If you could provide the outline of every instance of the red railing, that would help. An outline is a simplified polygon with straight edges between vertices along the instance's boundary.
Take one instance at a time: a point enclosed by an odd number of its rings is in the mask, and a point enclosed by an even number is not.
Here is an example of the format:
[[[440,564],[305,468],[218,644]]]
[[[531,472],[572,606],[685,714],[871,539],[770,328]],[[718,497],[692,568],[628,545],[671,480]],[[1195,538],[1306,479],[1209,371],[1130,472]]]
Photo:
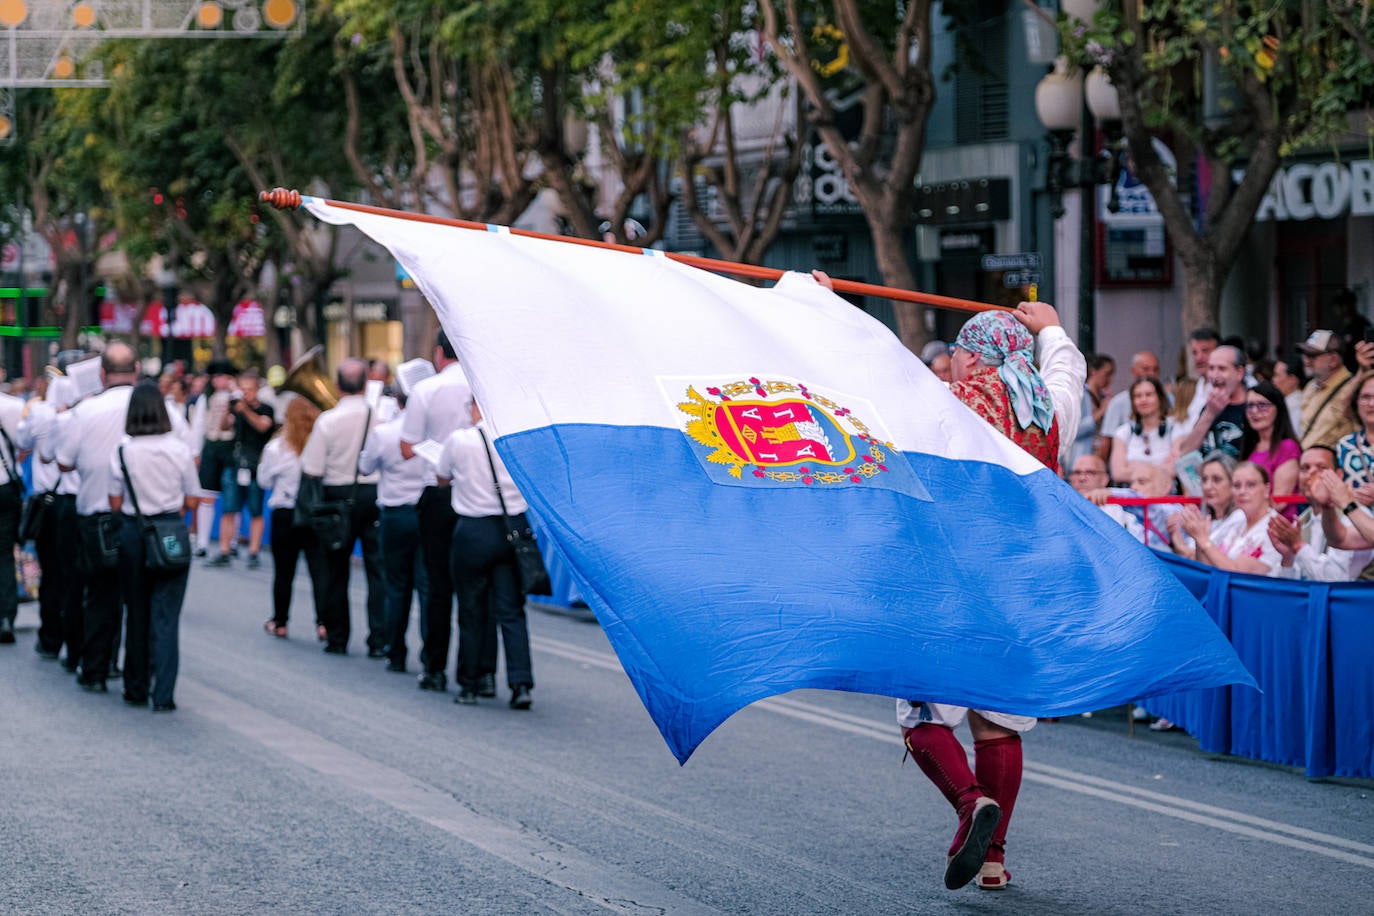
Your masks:
[[[1106,504],[1127,507],[1145,507],[1170,504],[1185,505],[1201,505],[1201,497],[1177,495],[1161,497],[1124,497],[1114,496],[1107,499]],[[1147,511],[1143,515],[1143,524],[1144,530],[1143,543],[1148,544],[1149,535],[1152,531],[1166,544],[1170,542],[1167,532],[1162,532],[1153,524]],[[1271,497],[1273,503],[1277,505],[1307,505],[1307,498],[1299,494],[1290,494]]]

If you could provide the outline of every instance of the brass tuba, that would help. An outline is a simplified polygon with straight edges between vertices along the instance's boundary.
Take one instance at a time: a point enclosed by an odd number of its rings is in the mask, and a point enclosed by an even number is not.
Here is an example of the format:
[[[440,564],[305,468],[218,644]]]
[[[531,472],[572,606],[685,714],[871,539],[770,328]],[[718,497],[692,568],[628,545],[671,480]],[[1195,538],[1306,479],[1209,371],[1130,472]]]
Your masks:
[[[294,363],[278,390],[287,391],[305,398],[322,411],[331,409],[339,402],[339,396],[334,385],[328,378],[322,362],[323,345],[316,345]]]

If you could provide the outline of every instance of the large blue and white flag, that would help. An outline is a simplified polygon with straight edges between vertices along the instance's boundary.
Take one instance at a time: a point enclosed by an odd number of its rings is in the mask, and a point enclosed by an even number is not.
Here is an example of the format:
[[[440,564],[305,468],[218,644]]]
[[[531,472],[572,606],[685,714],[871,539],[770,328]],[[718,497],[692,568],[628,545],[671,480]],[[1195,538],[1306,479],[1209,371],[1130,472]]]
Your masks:
[[[1068,714],[1177,690],[1252,682],[1218,628],[1174,577],[1112,521],[963,405],[880,323],[802,275],[763,290],[668,260],[357,212],[307,200],[318,219],[355,226],[390,249],[439,313],[515,481],[572,570],[650,714],[681,762],[728,716],[755,700],[799,688],[829,688],[1041,716]]]

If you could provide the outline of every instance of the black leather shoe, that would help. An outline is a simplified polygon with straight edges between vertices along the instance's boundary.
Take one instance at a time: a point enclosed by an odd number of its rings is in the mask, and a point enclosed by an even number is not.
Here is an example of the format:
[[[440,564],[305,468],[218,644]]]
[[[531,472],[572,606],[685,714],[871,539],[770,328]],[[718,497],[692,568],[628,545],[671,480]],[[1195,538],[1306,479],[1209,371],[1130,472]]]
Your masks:
[[[46,649],[41,642],[35,642],[35,652],[42,658],[49,660],[55,660],[60,656],[57,651]]]
[[[16,639],[13,627],[13,621],[8,618],[0,618],[0,644],[14,644]]]
[[[446,675],[442,672],[426,672],[418,678],[418,688],[423,691],[446,692]]]
[[[76,674],[79,667],[79,661],[65,658],[61,662],[62,667],[68,674]]]
[[[367,657],[370,659],[375,659],[386,658],[388,653],[385,648],[369,648],[367,651]]]
[[[487,698],[493,698],[497,696],[495,677],[494,674],[485,674],[480,677],[476,692],[480,697]]]
[[[109,668],[107,675],[107,678],[111,680],[118,680],[122,678],[122,670],[116,665],[112,663]]]
[[[92,693],[108,693],[107,683],[103,680],[97,681],[88,681],[78,677],[77,684],[84,691]]]
[[[177,708],[175,702],[170,702],[163,704],[154,704],[151,710],[155,713],[163,713],[174,712]]]
[[[323,649],[323,652],[327,654],[346,655],[347,653],[347,649],[345,645],[326,644]]]
[[[137,707],[146,707],[148,704],[148,700],[146,697],[142,698],[133,697],[126,693],[122,696],[124,704]]]
[[[517,685],[512,688],[512,694],[509,704],[512,709],[521,710],[528,710],[531,706],[532,702],[531,691],[530,687],[523,685]]]
[[[477,705],[478,699],[478,693],[470,688],[464,687],[454,699],[454,703],[464,705]]]
[[[386,666],[387,672],[406,673],[406,666],[404,661],[389,660]]]

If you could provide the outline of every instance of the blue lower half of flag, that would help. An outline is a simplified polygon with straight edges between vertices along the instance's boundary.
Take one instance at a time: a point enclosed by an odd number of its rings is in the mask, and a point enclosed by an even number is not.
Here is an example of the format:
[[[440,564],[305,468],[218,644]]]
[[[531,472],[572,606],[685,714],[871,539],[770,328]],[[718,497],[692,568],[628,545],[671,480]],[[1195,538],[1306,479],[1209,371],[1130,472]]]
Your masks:
[[[1253,684],[1228,642],[1190,593],[1142,546],[1048,470],[1021,476],[999,465],[909,452],[903,454],[931,501],[880,488],[749,488],[712,483],[682,432],[656,426],[566,425],[530,430],[497,440],[499,451],[541,523],[565,556],[649,712],[677,758],[683,762],[718,724],[754,700],[800,688],[835,689],[1037,716],[1066,715],[1163,693],[1232,683]]]

